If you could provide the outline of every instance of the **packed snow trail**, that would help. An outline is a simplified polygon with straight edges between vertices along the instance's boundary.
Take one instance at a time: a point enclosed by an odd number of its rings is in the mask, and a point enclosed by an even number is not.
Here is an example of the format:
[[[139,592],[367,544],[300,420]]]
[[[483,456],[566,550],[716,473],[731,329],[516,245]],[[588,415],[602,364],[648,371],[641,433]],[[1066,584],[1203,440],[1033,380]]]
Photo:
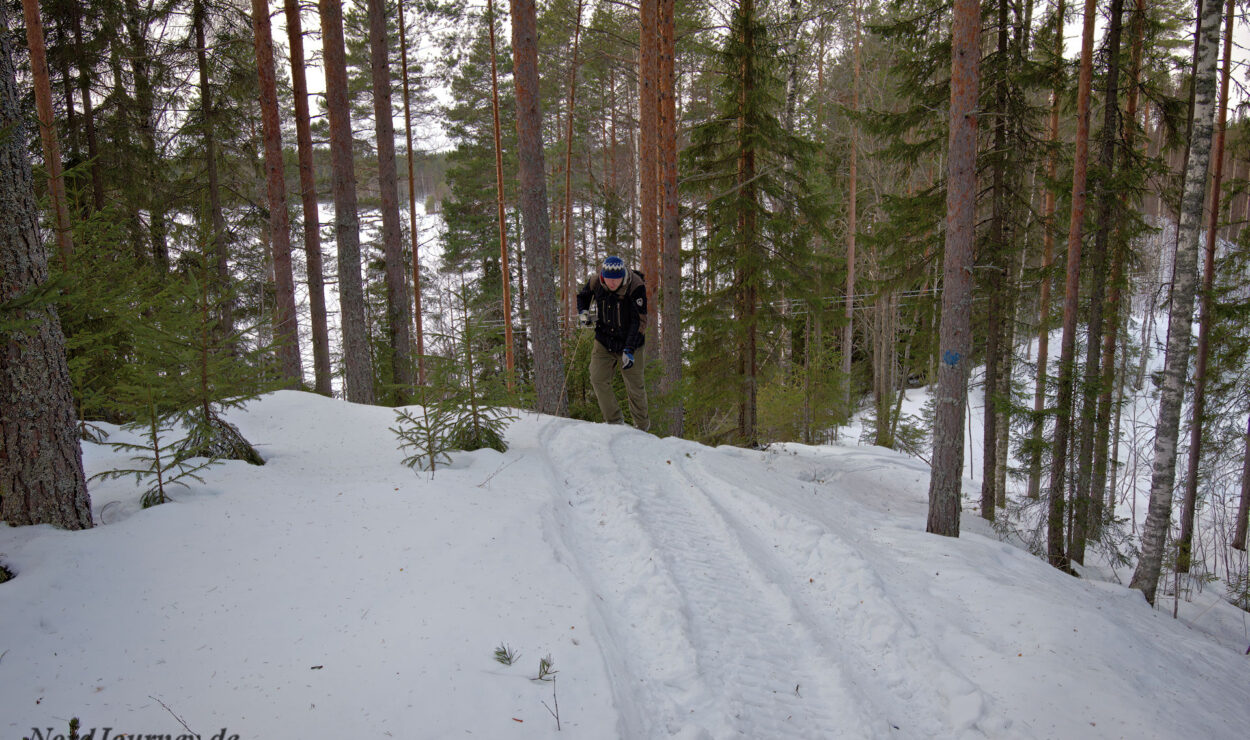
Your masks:
[[[983,700],[979,691],[927,646],[879,586],[871,566],[843,536],[764,501],[751,491],[749,470],[739,470],[732,453],[673,439],[664,440],[629,429],[551,420],[539,435],[559,491],[568,493],[553,505],[554,531],[580,577],[596,595],[606,662],[614,676],[623,737],[871,737],[976,735]],[[768,531],[785,532],[781,544],[804,543],[789,552],[770,547]],[[807,575],[818,563],[825,576],[819,584]],[[920,676],[939,676],[938,686],[919,683]],[[704,458],[729,470],[711,473]]]

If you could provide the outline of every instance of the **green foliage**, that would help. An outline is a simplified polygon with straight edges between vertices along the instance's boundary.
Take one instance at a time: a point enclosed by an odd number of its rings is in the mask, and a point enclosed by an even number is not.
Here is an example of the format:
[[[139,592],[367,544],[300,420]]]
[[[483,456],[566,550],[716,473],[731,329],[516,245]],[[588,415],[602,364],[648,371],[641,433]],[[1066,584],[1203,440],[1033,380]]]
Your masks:
[[[422,403],[419,415],[405,409],[396,409],[397,426],[389,428],[399,439],[399,450],[406,454],[401,463],[411,468],[434,472],[438,466],[450,463],[449,451],[454,448],[447,442],[454,419],[454,413],[449,409]]]
[[[816,170],[817,146],[785,127],[777,114],[785,109],[780,46],[759,13],[739,5],[720,53],[713,110],[691,130],[691,146],[682,153],[685,169],[691,173],[689,191],[704,202],[709,233],[694,258],[706,261],[707,284],[689,298],[692,329],[688,373],[699,381],[688,385],[688,427],[708,442],[735,439],[748,445],[759,440],[740,437],[759,434],[725,412],[726,392],[736,392],[738,405],[750,408],[751,375],[767,346],[784,338],[785,321],[780,298],[799,302],[809,310],[817,307],[817,292],[829,267],[815,250],[816,236],[827,237],[828,200],[809,185]]]
[[[521,655],[505,643],[501,643],[494,651],[494,659],[498,662],[506,666],[510,666],[516,662]]]
[[[188,487],[186,479],[205,482],[197,473],[221,461],[213,458],[191,458],[187,456],[186,438],[178,436],[179,428],[175,415],[159,413],[154,389],[147,389],[148,406],[146,416],[124,427],[140,435],[143,443],[111,442],[106,444],[118,451],[136,453],[130,458],[136,467],[107,470],[92,476],[90,480],[119,478],[134,475],[137,484],[147,484],[141,500],[144,509],[171,501],[167,490],[174,485]]]

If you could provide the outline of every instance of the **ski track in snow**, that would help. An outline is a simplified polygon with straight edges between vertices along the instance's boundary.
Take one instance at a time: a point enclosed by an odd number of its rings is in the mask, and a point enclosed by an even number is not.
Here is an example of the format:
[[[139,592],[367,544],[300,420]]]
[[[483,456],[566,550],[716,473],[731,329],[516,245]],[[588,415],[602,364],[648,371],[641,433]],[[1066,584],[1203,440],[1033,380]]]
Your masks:
[[[628,429],[555,421],[545,424],[540,435],[556,489],[569,494],[555,501],[550,525],[575,570],[596,594],[600,636],[615,689],[625,737],[980,737],[987,698],[924,641],[902,610],[890,599],[870,561],[859,553],[851,525],[837,527],[763,499],[748,489],[752,468],[736,469],[734,455],[671,439],[663,440]],[[712,473],[702,458],[710,456],[720,470]],[[585,455],[588,442],[600,452]],[[808,574],[828,574],[818,583]]]

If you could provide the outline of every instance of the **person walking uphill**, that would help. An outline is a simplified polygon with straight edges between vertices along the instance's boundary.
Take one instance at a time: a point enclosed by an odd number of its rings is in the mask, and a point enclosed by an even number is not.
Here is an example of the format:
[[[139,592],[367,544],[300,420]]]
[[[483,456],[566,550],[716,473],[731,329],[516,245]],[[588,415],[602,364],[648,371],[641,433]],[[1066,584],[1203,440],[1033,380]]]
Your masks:
[[[598,274],[592,275],[576,296],[579,322],[585,328],[594,327],[595,341],[589,364],[590,380],[605,422],[612,424],[623,424],[623,416],[612,387],[612,377],[619,365],[626,389],[634,427],[644,431],[650,428],[643,371],[643,353],[647,320],[647,299],[643,273],[628,269],[621,257],[609,256],[604,261]],[[592,299],[597,307],[597,320],[592,320],[589,310]]]

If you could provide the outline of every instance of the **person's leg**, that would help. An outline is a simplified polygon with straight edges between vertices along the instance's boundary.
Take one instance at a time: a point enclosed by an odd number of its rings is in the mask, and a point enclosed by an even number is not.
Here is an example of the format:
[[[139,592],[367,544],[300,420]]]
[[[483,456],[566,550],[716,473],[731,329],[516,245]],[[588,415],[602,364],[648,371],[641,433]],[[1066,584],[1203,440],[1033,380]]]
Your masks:
[[[645,345],[636,350],[634,354],[635,363],[630,369],[622,370],[622,374],[626,388],[631,415],[635,427],[644,431],[648,430],[650,426],[644,376],[644,359]]]
[[[589,363],[589,371],[590,381],[598,402],[604,421],[611,424],[618,424],[623,423],[622,412],[616,399],[612,385],[612,379],[618,364],[618,356],[609,353],[599,341],[595,340]]]

